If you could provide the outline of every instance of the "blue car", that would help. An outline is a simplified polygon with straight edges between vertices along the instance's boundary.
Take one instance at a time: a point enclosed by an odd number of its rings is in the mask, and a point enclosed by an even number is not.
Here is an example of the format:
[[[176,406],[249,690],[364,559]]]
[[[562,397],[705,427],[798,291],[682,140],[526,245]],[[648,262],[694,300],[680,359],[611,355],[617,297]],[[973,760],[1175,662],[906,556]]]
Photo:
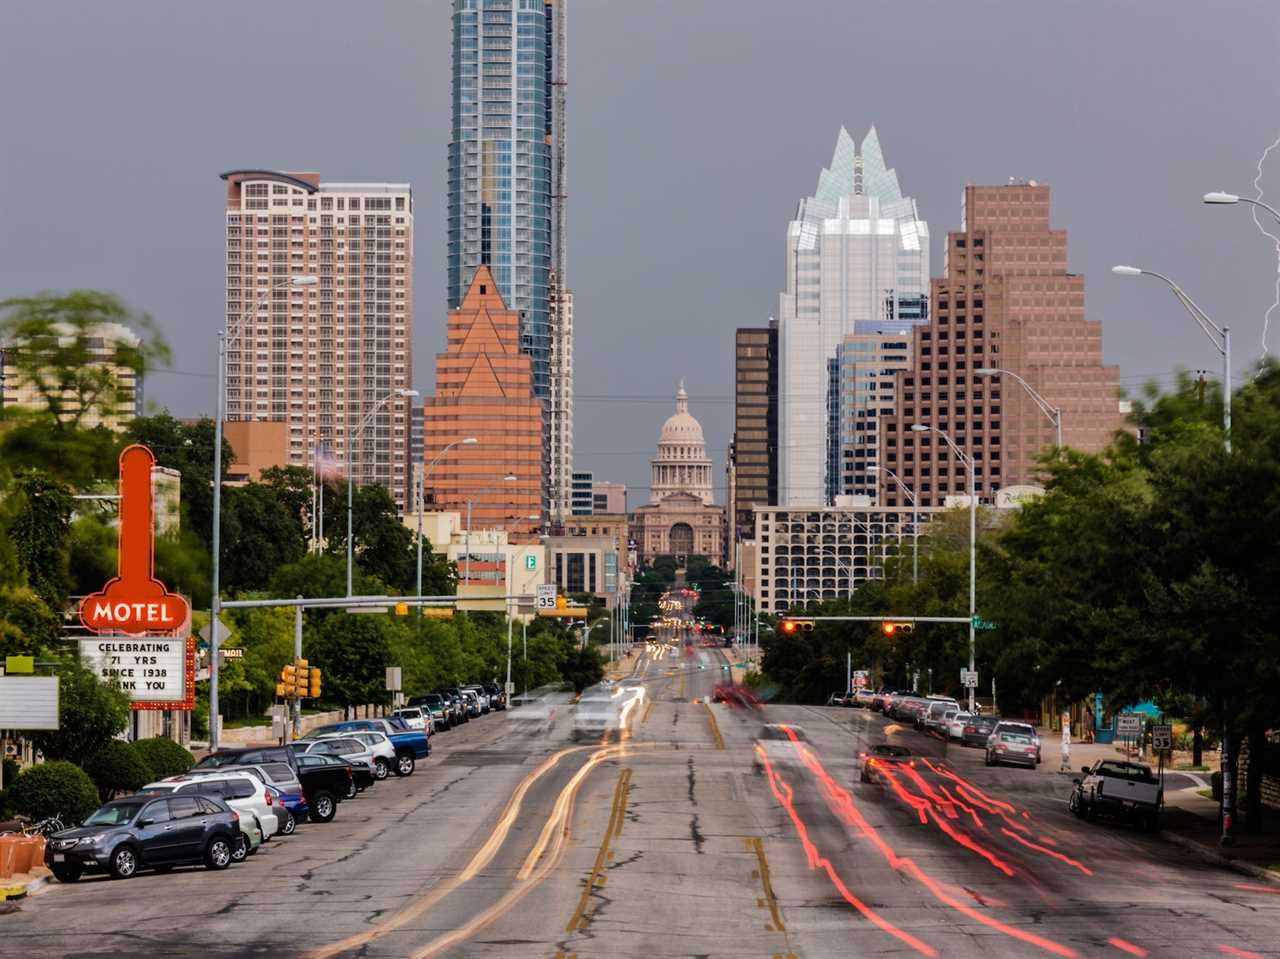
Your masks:
[[[312,729],[308,736],[319,736],[329,733],[342,733],[358,731],[384,732],[396,750],[396,764],[392,771],[398,776],[407,776],[413,773],[417,760],[427,758],[431,753],[430,736],[425,730],[410,729],[399,720],[380,718],[341,721]]]
[[[306,820],[309,809],[304,797],[300,792],[296,793],[288,792],[273,784],[265,784],[267,789],[273,796],[277,804],[287,810],[291,815],[287,817],[281,817],[281,823],[278,831],[280,835],[292,835],[295,831],[298,823]]]

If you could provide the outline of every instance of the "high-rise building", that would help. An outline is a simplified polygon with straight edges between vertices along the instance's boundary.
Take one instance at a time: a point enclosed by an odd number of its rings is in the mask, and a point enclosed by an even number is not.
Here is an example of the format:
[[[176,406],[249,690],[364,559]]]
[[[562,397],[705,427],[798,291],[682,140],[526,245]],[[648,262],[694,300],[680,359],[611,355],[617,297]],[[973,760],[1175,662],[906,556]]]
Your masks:
[[[627,514],[627,488],[625,484],[611,481],[595,481],[593,488],[593,514]]]
[[[448,236],[448,306],[458,308],[479,266],[487,267],[505,303],[520,316],[520,347],[531,359],[534,395],[545,402],[544,507],[559,515],[567,512],[572,468],[572,295],[567,287],[565,263],[565,152],[564,148],[565,60],[564,0],[453,0],[453,114],[449,161]]]
[[[572,475],[571,486],[570,511],[573,516],[590,516],[594,511],[594,474],[589,471],[575,471]]]
[[[81,331],[64,324],[55,330],[59,344],[48,343],[48,349],[68,348],[77,345],[83,347],[88,357],[86,367],[109,371],[113,387],[98,396],[92,406],[80,406],[85,398],[79,389],[61,387],[52,368],[29,375],[22,371],[35,369],[27,355],[22,363],[18,362],[18,353],[47,355],[44,344],[20,340],[0,344],[0,408],[18,407],[49,410],[64,422],[76,421],[83,429],[101,426],[114,431],[123,430],[142,410],[142,382],[125,360],[125,355],[134,352],[140,343],[138,336],[126,326],[113,322],[102,322]]]
[[[848,360],[843,371],[866,379],[869,391],[843,390],[841,347],[851,335],[858,343],[903,341],[913,327],[928,320],[929,234],[912,198],[903,196],[894,170],[887,168],[874,126],[858,147],[842,127],[830,166],[821,172],[814,195],[802,200],[787,233],[786,288],[780,295],[778,342],[778,504],[818,506],[842,494],[875,493],[875,483],[867,468],[876,464],[879,417],[893,408],[885,398],[894,386],[889,369]]]
[[[728,459],[731,469],[729,522],[733,524],[728,536],[731,543],[754,535],[753,507],[776,505],[778,493],[777,455],[778,437],[778,327],[774,320],[766,327],[737,329],[735,339],[735,400],[732,454]]]
[[[318,173],[291,173],[252,169],[225,172],[227,374],[226,419],[287,422],[289,464],[310,467],[319,448],[342,464],[350,453],[354,481],[385,485],[403,510],[408,504],[409,400],[396,394],[411,385],[413,198],[407,183],[322,183]],[[319,278],[315,286],[295,286],[289,281],[302,276]]]
[[[424,404],[425,450],[437,451],[456,444],[437,459],[426,484],[426,500],[434,511],[455,511],[470,519],[470,528],[505,530],[511,542],[535,542],[543,483],[543,429],[542,404],[533,394],[530,358],[520,350],[519,315],[507,308],[487,267],[480,266],[460,306],[448,312],[447,351],[437,354],[435,392]],[[475,445],[460,442],[475,437]]]
[[[931,281],[931,325],[915,329],[913,368],[897,374],[897,412],[883,424],[881,458],[917,496],[921,506],[944,505],[948,496],[968,496],[968,473],[941,438],[930,432],[911,432],[913,423],[944,430],[975,462],[979,500],[991,504],[1000,490],[1034,483],[1041,473],[1035,459],[1056,440],[1055,426],[1014,378],[979,375],[978,369],[999,368],[1023,378],[1052,406],[1060,408],[1064,444],[1088,452],[1099,452],[1125,423],[1119,400],[1118,367],[1102,365],[1102,323],[1084,318],[1084,277],[1067,271],[1067,231],[1051,229],[1049,188],[1031,181],[1000,186],[967,186],[964,191],[961,230],[947,233],[945,277]],[[898,486],[886,475],[882,478],[882,501],[893,507],[906,500]]]

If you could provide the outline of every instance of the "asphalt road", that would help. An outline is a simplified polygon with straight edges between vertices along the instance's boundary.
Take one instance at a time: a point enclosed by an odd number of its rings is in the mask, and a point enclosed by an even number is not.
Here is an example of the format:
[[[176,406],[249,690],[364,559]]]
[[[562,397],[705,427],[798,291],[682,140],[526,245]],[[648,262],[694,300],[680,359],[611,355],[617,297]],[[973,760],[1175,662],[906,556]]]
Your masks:
[[[1065,811],[1068,778],[1020,769],[983,767],[979,751],[946,746],[862,710],[775,706],[758,713],[707,703],[725,657],[720,650],[668,648],[635,660],[649,695],[604,742],[574,742],[570,711],[561,708],[547,729],[521,731],[509,715],[497,713],[435,738],[435,753],[407,780],[390,779],[341,807],[333,824],[309,824],[221,874],[190,868],[118,882],[90,877],[73,886],[52,886],[0,919],[0,956],[86,956],[487,957],[818,957],[875,954],[994,957],[1031,955],[1280,956],[1280,888],[1197,862],[1159,838],[1117,826],[1081,823]],[[859,784],[855,756],[869,745],[887,740],[907,745],[920,758],[891,785]],[[808,744],[774,743],[757,773],[755,743],[765,721],[799,728]]]

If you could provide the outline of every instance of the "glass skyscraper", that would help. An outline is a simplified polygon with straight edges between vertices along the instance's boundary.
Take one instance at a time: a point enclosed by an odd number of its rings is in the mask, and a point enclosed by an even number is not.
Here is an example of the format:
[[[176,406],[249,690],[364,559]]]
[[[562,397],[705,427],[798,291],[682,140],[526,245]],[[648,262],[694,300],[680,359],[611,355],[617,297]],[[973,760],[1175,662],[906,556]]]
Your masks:
[[[551,335],[548,289],[552,260],[551,74],[552,7],[543,0],[453,0],[453,99],[452,137],[449,149],[448,260],[448,306],[458,308],[478,267],[487,265],[508,308],[519,312],[521,349],[531,357],[535,396],[549,398]]]

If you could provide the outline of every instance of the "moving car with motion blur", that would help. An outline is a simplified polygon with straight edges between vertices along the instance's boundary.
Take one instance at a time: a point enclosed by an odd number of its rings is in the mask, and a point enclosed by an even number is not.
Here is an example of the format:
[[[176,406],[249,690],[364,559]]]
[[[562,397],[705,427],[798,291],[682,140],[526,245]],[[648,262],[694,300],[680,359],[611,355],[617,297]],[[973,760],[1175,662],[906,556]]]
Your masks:
[[[149,868],[164,872],[178,865],[202,863],[211,870],[226,869],[233,861],[234,851],[241,838],[239,814],[216,798],[191,794],[168,796],[139,795],[109,802],[90,815],[81,826],[55,833],[46,844],[45,862],[60,882],[77,882],[86,871],[105,871],[118,880],[133,877],[139,870]]]
[[[965,721],[960,738],[961,745],[985,748],[990,736],[999,720],[998,717],[988,716],[972,715]]]
[[[1083,778],[1073,779],[1073,789],[1068,802],[1069,809],[1079,818],[1090,820],[1103,816],[1133,822],[1153,831],[1159,829],[1159,811],[1163,800],[1162,787],[1150,767],[1143,764],[1117,760],[1104,759],[1082,769]]]
[[[762,705],[758,696],[754,689],[747,685],[722,682],[714,687],[711,699],[712,703],[725,703],[731,707],[739,707],[757,710],[761,709]]]
[[[869,784],[879,782],[885,768],[891,768],[896,765],[915,766],[910,749],[904,746],[893,744],[878,744],[859,754],[860,774],[860,782]]]

